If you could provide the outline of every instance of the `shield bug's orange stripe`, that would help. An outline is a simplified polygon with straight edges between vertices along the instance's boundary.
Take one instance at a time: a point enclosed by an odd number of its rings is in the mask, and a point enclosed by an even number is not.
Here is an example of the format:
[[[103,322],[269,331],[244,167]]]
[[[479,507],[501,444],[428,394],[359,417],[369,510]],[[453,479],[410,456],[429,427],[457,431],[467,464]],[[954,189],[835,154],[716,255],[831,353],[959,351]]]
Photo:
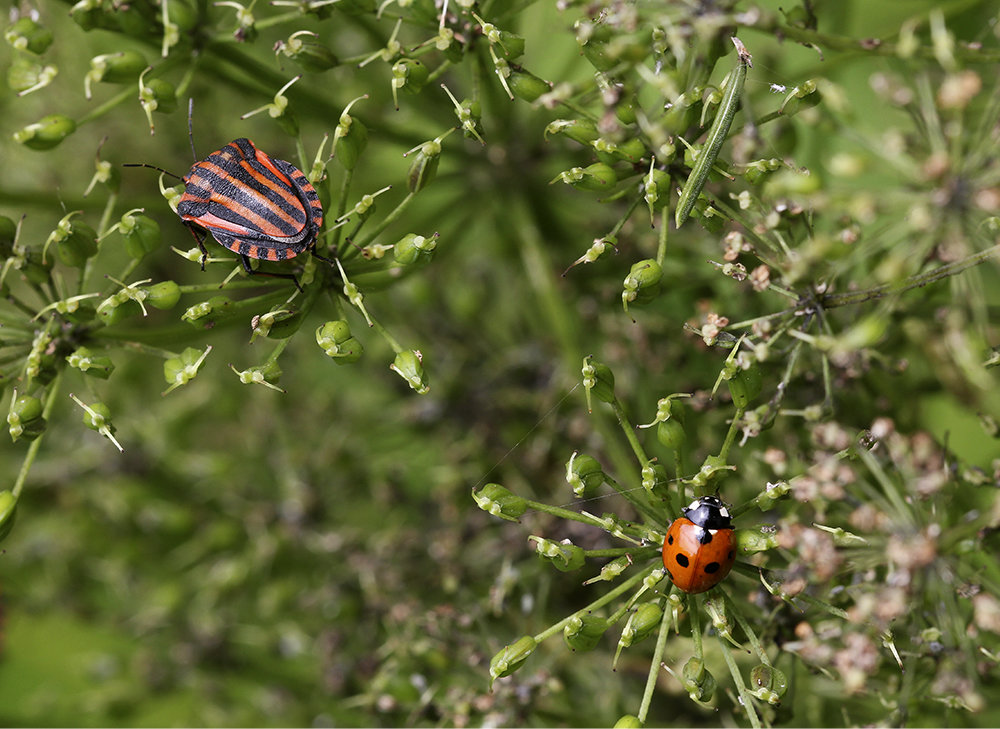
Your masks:
[[[211,179],[202,177],[211,191],[211,200],[230,210],[254,225],[265,236],[278,238],[289,237],[304,228],[304,221],[296,220],[282,210],[277,216],[293,227],[292,233],[279,227],[274,220],[264,215],[259,211],[217,191]],[[246,184],[213,163],[206,161],[201,164],[202,169],[239,189],[247,188]],[[225,220],[224,229],[242,232],[247,232],[243,226]],[[266,212],[275,212],[275,207],[267,204],[266,199],[257,195],[255,201],[264,203]],[[192,177],[192,181],[201,182]],[[203,220],[208,216],[203,216],[199,220]]]
[[[272,210],[285,220],[301,225],[298,217],[305,219],[306,215],[302,202],[296,194],[291,181],[272,166],[268,165],[268,171],[282,176],[277,180],[256,170],[250,161],[240,162],[243,169],[263,186],[278,194],[287,204],[287,209],[268,200],[268,209]],[[287,210],[299,212],[301,216],[292,216]]]

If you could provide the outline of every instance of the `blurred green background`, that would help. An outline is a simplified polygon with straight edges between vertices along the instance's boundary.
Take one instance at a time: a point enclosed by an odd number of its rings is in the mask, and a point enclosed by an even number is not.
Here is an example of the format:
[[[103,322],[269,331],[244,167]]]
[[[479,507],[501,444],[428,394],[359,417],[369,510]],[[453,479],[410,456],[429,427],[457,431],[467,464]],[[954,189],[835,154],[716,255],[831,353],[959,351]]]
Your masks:
[[[718,257],[716,239],[692,224],[667,255],[664,293],[633,322],[620,308],[621,283],[632,261],[652,255],[657,242],[642,205],[622,233],[620,255],[558,275],[616,222],[625,207],[550,182],[562,169],[591,162],[580,146],[542,135],[557,111],[508,100],[487,68],[483,93],[485,147],[456,133],[446,142],[437,179],[379,240],[441,233],[434,263],[388,289],[367,291],[365,303],[395,337],[424,354],[431,390],[419,397],[389,368],[393,351],[355,316],[351,326],[367,348],[361,363],[340,367],[324,356],[311,335],[321,317],[304,326],[281,358],[284,394],[240,384],[230,371],[262,362],[270,351],[266,339],[248,344],[249,326],[186,335],[185,345],[214,348],[197,379],[163,398],[162,360],[139,351],[118,352],[113,379],[95,384],[70,375],[20,503],[16,529],[0,548],[3,646],[0,650],[0,725],[602,725],[636,709],[648,667],[648,653],[634,650],[611,672],[611,650],[575,655],[556,642],[542,646],[520,681],[488,687],[488,658],[517,635],[538,631],[590,599],[579,574],[558,574],[532,557],[528,534],[554,536],[552,522],[529,512],[519,524],[500,522],[476,509],[469,492],[489,479],[531,498],[568,505],[563,465],[575,449],[593,451],[623,474],[631,468],[626,448],[605,411],[588,414],[578,382],[581,357],[595,353],[614,367],[620,392],[645,414],[665,392],[711,389],[721,359],[682,330],[712,302],[732,296],[704,260]],[[129,43],[121,34],[81,30],[68,16],[70,5],[49,0],[32,5],[57,38],[46,58],[60,69],[52,86],[22,98],[0,92],[0,214],[25,218],[21,236],[42,243],[65,212],[79,209],[95,225],[107,197],[101,188],[84,198],[100,142],[102,160],[150,163],[183,175],[191,164],[185,104],[157,118],[154,136],[132,97],[46,153],[13,144],[11,132],[51,112],[79,118],[123,88],[100,85],[92,102],[83,98],[82,78],[88,59]],[[226,44],[196,57],[192,84],[194,141],[200,157],[242,135],[276,158],[297,161],[296,143],[263,113],[241,121],[298,71],[272,53],[274,43],[300,28],[315,31],[342,58],[377,52],[395,21],[334,13],[328,20],[303,17],[262,29],[252,44]],[[454,126],[453,108],[435,83],[393,109],[387,64],[378,61],[359,69],[354,63],[304,77],[289,93],[309,161],[348,101],[369,94],[353,111],[369,128],[370,146],[352,181],[357,194],[393,186],[378,202],[380,216],[404,199],[409,161],[402,153]],[[905,122],[868,85],[872,73],[901,69],[897,61],[828,51],[823,61],[814,50],[749,30],[741,35],[756,59],[747,86],[750,101],[773,105],[768,87],[821,75],[839,84],[852,109],[857,138],[834,136],[797,123],[794,159],[836,189],[827,166],[839,151],[862,156],[869,168],[850,184],[867,191],[906,183],[871,159],[866,145],[887,122]],[[1000,449],[978,426],[977,409],[1000,417],[996,395],[950,387],[919,339],[893,331],[885,350],[911,360],[911,378],[879,402],[877,373],[840,413],[857,428],[886,413],[908,428],[927,428],[967,460],[986,468]],[[814,2],[826,32],[858,37],[890,36],[903,20],[946,5],[949,29],[960,38],[981,38],[995,2]],[[552,82],[591,83],[571,27],[576,15],[549,2],[522,3],[503,16],[526,40],[525,66]],[[140,206],[160,222],[167,244],[190,249],[190,236],[157,192],[156,172],[128,168],[115,215]],[[818,678],[789,702],[779,724],[839,723],[837,683]],[[649,723],[713,724],[719,717],[696,708],[665,675]],[[90,389],[110,406],[124,453],[79,423],[81,412],[65,394]],[[140,267],[141,276],[193,284],[222,278],[221,268],[204,273],[164,248]],[[947,283],[914,296],[908,316],[927,321],[956,294]],[[0,441],[0,477],[10,485],[20,468],[26,446]],[[873,696],[852,702],[848,723],[877,722],[885,711]],[[224,39],[235,25],[232,8],[209,7],[213,33]],[[470,75],[460,68],[441,77],[460,99],[473,92]],[[581,530],[557,532],[587,546],[611,545],[610,537]],[[721,438],[726,413],[717,413],[691,440]],[[177,319],[178,309],[133,324],[155,332]],[[610,499],[583,507],[598,514],[621,506]],[[288,11],[257,3],[258,21]],[[997,291],[993,267],[983,274],[982,290]],[[808,405],[815,381],[790,398]],[[106,246],[106,271],[124,263]],[[329,166],[335,191],[343,173],[334,160]],[[152,63],[156,44],[134,42]],[[10,47],[2,46],[0,67],[10,64]]]

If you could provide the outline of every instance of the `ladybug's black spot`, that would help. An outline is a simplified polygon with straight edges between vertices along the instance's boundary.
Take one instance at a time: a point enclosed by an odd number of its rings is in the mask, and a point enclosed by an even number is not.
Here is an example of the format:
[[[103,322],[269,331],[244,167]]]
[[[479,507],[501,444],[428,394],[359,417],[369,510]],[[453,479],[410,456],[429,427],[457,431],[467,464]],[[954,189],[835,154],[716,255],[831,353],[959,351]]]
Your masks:
[[[675,557],[676,562],[681,566],[685,568],[689,567],[689,561],[687,556],[679,553]]]
[[[673,545],[674,543],[674,539],[672,535],[668,535],[667,542],[668,545]]]
[[[698,538],[699,544],[706,545],[711,543],[713,539],[713,534],[707,529],[701,529]]]
[[[704,568],[705,573],[709,574],[713,574],[717,572],[721,568],[721,564],[718,562],[709,562]]]

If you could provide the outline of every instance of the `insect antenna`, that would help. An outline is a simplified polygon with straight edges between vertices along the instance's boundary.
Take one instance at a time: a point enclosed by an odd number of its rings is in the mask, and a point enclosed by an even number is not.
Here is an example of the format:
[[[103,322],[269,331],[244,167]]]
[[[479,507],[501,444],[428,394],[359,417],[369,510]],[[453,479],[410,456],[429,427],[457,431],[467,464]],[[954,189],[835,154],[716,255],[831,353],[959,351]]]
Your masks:
[[[145,163],[123,163],[122,167],[143,167],[153,169],[176,179],[183,181],[182,177],[161,168],[160,167]]]
[[[189,133],[189,140],[194,161],[198,161],[198,157],[195,148],[193,137],[193,97],[189,97],[188,121]]]

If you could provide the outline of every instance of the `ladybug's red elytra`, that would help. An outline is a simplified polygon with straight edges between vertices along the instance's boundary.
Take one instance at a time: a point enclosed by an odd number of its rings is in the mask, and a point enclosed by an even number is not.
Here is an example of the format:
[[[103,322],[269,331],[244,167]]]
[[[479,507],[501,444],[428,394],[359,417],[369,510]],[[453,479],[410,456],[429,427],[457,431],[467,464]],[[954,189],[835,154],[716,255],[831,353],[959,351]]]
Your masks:
[[[729,512],[721,500],[713,496],[703,496],[682,509],[682,516],[673,521],[667,532],[662,553],[664,565],[672,582],[682,591],[692,594],[704,592],[717,584],[728,575],[735,561],[735,539]]]

